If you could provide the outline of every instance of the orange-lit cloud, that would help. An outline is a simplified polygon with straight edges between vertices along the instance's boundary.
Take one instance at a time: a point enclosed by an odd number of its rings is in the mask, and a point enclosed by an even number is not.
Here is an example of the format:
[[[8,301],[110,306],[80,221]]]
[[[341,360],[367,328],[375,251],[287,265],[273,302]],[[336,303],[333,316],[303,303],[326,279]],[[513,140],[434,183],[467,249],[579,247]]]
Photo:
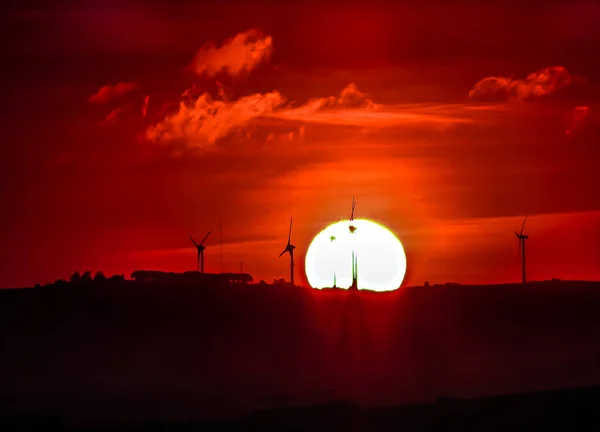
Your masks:
[[[597,121],[599,117],[598,114],[593,113],[589,106],[576,106],[570,114],[570,116],[568,119],[568,126],[564,133],[567,135],[572,135],[583,131],[588,123]]]
[[[162,121],[148,128],[145,136],[150,140],[159,142],[178,141],[184,142],[188,147],[206,149],[212,147],[218,140],[227,136],[236,128],[247,125],[251,120],[271,112],[284,103],[284,97],[277,91],[264,94],[256,94],[244,97],[232,102],[213,100],[209,94],[205,93],[191,103],[182,101],[177,112],[168,116]]]
[[[218,90],[218,95],[223,101],[227,101],[227,98],[225,93],[223,84],[221,82],[217,81],[216,83]]]
[[[116,99],[126,94],[136,90],[140,87],[138,83],[132,82],[120,82],[115,85],[108,84],[102,87],[95,93],[88,98],[88,101],[91,103],[102,104],[107,103]]]
[[[548,95],[581,80],[573,76],[562,66],[556,66],[543,69],[530,74],[525,79],[517,79],[505,77],[486,77],[476,83],[469,93],[469,99],[479,101],[502,101],[510,99],[520,99],[525,100],[532,99]]]
[[[473,123],[477,121],[466,113],[462,114],[457,111],[451,114],[447,113],[442,114],[422,112],[405,106],[399,107],[392,105],[382,105],[378,110],[353,109],[339,109],[327,111],[315,111],[306,106],[278,111],[266,114],[265,117],[298,122],[345,126],[358,126],[375,128],[396,127],[404,125],[427,124],[443,127],[448,127],[455,124],[464,123]]]
[[[107,125],[114,124],[122,118],[128,108],[128,106],[121,106],[111,111],[99,124],[103,125]]]
[[[187,100],[192,102],[198,98],[199,96],[203,94],[203,91],[200,89],[194,84],[191,85],[193,86],[189,88],[184,91],[181,95],[181,97]]]
[[[457,123],[473,122],[472,116],[464,110],[465,105],[438,105],[424,104],[390,105],[377,104],[364,93],[360,91],[354,83],[350,83],[336,96],[310,99],[306,104],[296,107],[289,107],[264,115],[271,118],[307,123],[371,127],[390,127],[408,124],[428,123],[445,126]]]
[[[285,97],[276,91],[264,94],[257,93],[234,101],[213,100],[207,92],[194,99],[193,94],[198,91],[196,87],[188,90],[181,95],[189,99],[180,102],[178,112],[169,115],[162,121],[148,128],[146,132],[146,138],[155,142],[179,141],[191,148],[212,148],[216,142],[242,127],[249,127],[253,121],[261,119],[298,123],[307,123],[343,126],[357,126],[377,128],[421,124],[428,124],[444,128],[461,123],[475,123],[474,113],[470,113],[467,106],[458,104],[450,105],[417,104],[411,105],[388,105],[376,104],[352,82],[336,96],[309,99],[304,105],[296,106],[292,104],[284,105]],[[303,140],[306,133],[305,126],[296,126],[294,130],[288,130],[281,134],[267,134],[264,142],[272,142],[277,135],[277,142]],[[252,135],[249,131],[241,136],[248,138]]]
[[[238,34],[234,37],[226,41],[219,47],[211,43],[207,44],[198,50],[193,60],[188,67],[198,75],[206,74],[209,76],[213,76],[222,71],[226,71],[229,75],[236,76],[249,72],[256,68],[260,63],[269,59],[273,49],[273,42],[271,36],[264,36],[257,30],[250,30]]]
[[[145,117],[146,117],[148,111],[149,101],[150,96],[148,95],[147,95],[144,100],[144,102],[142,106],[142,116]]]
[[[339,108],[354,108],[368,110],[373,110],[379,107],[364,93],[360,91],[355,83],[349,83],[340,93],[338,97],[334,96],[310,99],[305,106],[306,110],[321,111]]]

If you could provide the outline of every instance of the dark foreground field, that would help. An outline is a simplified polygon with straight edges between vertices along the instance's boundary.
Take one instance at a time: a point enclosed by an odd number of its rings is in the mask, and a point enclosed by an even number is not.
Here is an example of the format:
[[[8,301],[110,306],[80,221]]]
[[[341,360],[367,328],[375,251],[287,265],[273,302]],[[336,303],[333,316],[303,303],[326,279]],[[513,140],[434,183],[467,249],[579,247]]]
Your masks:
[[[72,425],[59,415],[37,413],[6,416],[0,419],[1,430],[77,430],[100,431],[118,429],[144,431],[172,430],[179,431],[201,430],[232,431],[397,431],[454,431],[467,432],[472,431],[543,430],[596,431],[600,425],[600,387],[538,392],[487,398],[467,399],[441,399],[432,403],[412,404],[394,407],[364,408],[352,403],[340,402],[309,406],[292,406],[283,408],[257,411],[239,417],[198,421],[148,421],[130,425],[117,423],[92,426]]]
[[[220,418],[243,418],[245,426],[267,431],[274,421],[295,421],[299,428],[283,426],[283,430],[426,430],[437,430],[454,425],[464,430],[491,430],[494,424],[511,428],[519,421],[571,422],[591,415],[600,408],[599,389],[593,389],[474,401],[457,401],[482,396],[600,385],[600,283],[564,282],[513,285],[410,288],[391,293],[320,291],[282,286],[258,286],[200,287],[143,285],[128,281],[109,282],[0,291],[0,411],[5,421],[34,420],[30,413],[44,415],[46,425],[54,418],[70,425],[140,424],[155,421],[175,423]],[[247,415],[250,411],[274,409],[269,413]],[[334,401],[349,401],[345,404],[314,406]],[[405,407],[390,409],[379,408],[392,405]],[[285,406],[313,406],[291,409]]]

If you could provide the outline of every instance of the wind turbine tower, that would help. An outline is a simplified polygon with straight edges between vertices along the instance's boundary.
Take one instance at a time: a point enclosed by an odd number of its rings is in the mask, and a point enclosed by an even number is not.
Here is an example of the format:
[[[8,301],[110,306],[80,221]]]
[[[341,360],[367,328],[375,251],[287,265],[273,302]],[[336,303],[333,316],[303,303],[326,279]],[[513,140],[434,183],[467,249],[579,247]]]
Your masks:
[[[207,237],[211,234],[212,230],[210,230],[202,240],[199,244],[194,240],[190,234],[188,234],[190,239],[194,245],[197,249],[198,258],[198,270],[200,273],[204,273],[204,251],[206,248],[203,244]]]
[[[349,289],[352,290],[358,290],[357,277],[357,260],[356,253],[353,247],[352,254],[352,283]],[[356,232],[356,228],[353,224],[355,208],[356,204],[354,197],[353,196],[352,203],[352,208],[350,220],[350,224],[349,228],[350,234],[354,234]]]
[[[291,244],[291,236],[293,217],[292,217],[290,221],[290,225],[288,237],[288,241],[286,246],[279,256],[280,257],[284,255],[287,251],[290,255],[290,280],[292,285],[294,285],[294,257],[293,253],[295,248],[295,246]]]
[[[515,232],[519,242],[519,249],[521,254],[522,262],[522,283],[525,284],[526,282],[526,260],[525,245],[525,241],[530,237],[527,235],[523,235],[523,231],[527,218],[525,217],[520,233]]]

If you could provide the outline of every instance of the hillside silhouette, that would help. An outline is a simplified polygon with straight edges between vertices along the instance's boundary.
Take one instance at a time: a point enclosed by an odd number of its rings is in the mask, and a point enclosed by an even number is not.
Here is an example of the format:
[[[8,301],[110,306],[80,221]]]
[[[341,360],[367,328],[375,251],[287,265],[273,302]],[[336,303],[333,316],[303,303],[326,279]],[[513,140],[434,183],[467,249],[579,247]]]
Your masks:
[[[27,289],[0,290],[0,402],[6,418],[22,413],[40,413],[73,424],[126,424],[159,421],[177,423],[219,418],[241,418],[248,425],[246,414],[260,409],[287,413],[285,406],[310,406],[340,401],[349,403],[313,409],[331,412],[346,406],[343,416],[373,416],[364,413],[377,407],[434,403],[435,410],[457,399],[595,385],[600,383],[600,344],[597,337],[600,329],[600,283],[555,281],[483,286],[443,285],[403,288],[394,292],[380,293],[329,289],[316,290],[284,284],[143,282],[87,274],[69,281]],[[540,405],[540,396],[535,401],[525,398],[519,407]],[[598,390],[581,390],[584,398],[598,397]],[[451,414],[453,422],[465,422],[468,414]],[[411,408],[411,415],[424,408]]]

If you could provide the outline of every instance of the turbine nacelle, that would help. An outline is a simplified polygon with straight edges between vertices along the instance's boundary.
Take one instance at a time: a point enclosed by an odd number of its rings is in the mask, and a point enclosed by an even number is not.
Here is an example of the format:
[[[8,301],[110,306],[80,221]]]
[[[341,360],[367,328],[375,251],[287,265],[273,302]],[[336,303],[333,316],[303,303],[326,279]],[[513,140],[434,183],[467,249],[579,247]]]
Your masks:
[[[212,230],[210,230],[205,236],[200,243],[197,243],[189,233],[188,235],[190,239],[197,249],[199,251],[203,251],[207,248],[203,245],[204,242],[212,232]]]
[[[294,249],[297,248],[293,245],[290,244],[285,247],[285,248],[281,253],[279,256],[279,257],[283,256],[286,252],[292,254]]]
[[[520,239],[527,238],[528,238],[528,236],[524,236],[523,233],[524,227],[527,220],[527,217],[525,217],[524,221],[521,228],[520,232],[518,233],[515,231],[516,236]]]

